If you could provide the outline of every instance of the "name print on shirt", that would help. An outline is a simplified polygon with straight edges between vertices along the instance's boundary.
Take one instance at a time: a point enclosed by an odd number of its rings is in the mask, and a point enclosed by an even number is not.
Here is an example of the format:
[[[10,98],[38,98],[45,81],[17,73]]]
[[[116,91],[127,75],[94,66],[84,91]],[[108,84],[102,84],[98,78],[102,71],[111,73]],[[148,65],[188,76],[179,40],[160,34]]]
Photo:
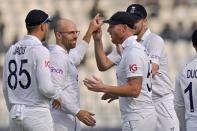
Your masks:
[[[19,55],[23,55],[25,53],[26,47],[16,46],[15,51],[14,50],[13,55],[17,55],[15,54]]]
[[[196,70],[190,69],[192,70],[188,69],[187,72],[187,78],[197,78],[197,68]]]

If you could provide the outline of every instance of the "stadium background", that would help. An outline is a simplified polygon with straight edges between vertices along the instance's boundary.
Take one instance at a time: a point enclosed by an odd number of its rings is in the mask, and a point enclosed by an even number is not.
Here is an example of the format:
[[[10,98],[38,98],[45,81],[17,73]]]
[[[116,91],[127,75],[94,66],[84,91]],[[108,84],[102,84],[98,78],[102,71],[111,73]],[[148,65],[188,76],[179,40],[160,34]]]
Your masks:
[[[1,75],[2,73],[5,52],[11,44],[20,39],[26,34],[25,23],[24,21],[27,13],[32,9],[41,9],[49,13],[52,19],[55,20],[60,17],[71,19],[77,24],[78,28],[81,32],[78,40],[81,40],[88,26],[89,22],[98,10],[105,20],[117,11],[125,10],[130,3],[138,3],[142,4],[146,7],[148,14],[149,25],[152,31],[157,33],[163,36],[169,60],[169,72],[173,83],[177,72],[191,56],[195,53],[191,43],[191,35],[194,29],[197,28],[197,0],[0,0],[0,70]],[[105,72],[99,72],[96,66],[94,55],[93,41],[91,41],[87,54],[83,62],[79,68],[79,75],[81,86],[81,107],[94,113],[98,124],[93,128],[89,128],[82,123],[83,131],[120,131],[120,114],[118,106],[118,102],[113,102],[110,104],[100,100],[102,93],[94,93],[87,90],[82,83],[82,80],[86,77],[93,75],[100,77],[107,83],[115,85],[116,84],[114,68]],[[2,74],[0,80],[0,131],[8,131],[8,114],[3,96],[2,87]],[[105,45],[106,52],[108,54],[113,47],[111,44],[109,36],[106,30],[108,25],[104,25],[103,30],[103,38]],[[56,43],[52,30],[49,35],[48,43],[52,44]],[[50,28],[52,29],[53,25],[52,22]]]

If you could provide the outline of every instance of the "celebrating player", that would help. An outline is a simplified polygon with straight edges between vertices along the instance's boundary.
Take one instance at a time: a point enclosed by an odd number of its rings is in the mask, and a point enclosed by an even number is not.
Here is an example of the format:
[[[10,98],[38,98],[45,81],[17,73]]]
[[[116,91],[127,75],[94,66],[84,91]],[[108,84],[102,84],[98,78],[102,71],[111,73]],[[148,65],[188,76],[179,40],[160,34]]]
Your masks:
[[[134,25],[133,18],[126,12],[116,12],[109,20],[103,21],[109,24],[108,31],[111,37],[112,41],[115,45],[120,44],[123,48],[122,56],[116,64],[117,66],[116,70],[117,76],[118,86],[113,86],[104,84],[99,78],[93,77],[92,79],[88,78],[84,79],[84,83],[90,91],[101,92],[107,93],[101,98],[105,100],[110,99],[109,102],[115,99],[119,98],[120,109],[123,123],[122,124],[122,131],[132,131],[136,130],[143,131],[154,131],[156,124],[156,114],[154,105],[152,101],[151,92],[151,75],[150,70],[151,72],[150,60],[146,51],[143,46],[138,43],[132,36],[134,31]],[[102,37],[101,28],[95,32],[94,37],[97,64],[103,64],[99,61],[106,61],[110,62],[111,66],[106,68],[110,68],[113,64],[105,54],[103,50],[102,43]]]
[[[176,113],[174,109],[174,105],[173,101],[174,97],[173,94],[174,90],[168,74],[168,64],[167,57],[164,46],[164,42],[162,38],[156,34],[151,32],[149,28],[148,30],[147,23],[147,13],[145,9],[142,5],[138,4],[133,4],[128,7],[126,11],[132,16],[136,19],[137,23],[135,25],[136,30],[135,34],[137,35],[137,41],[145,47],[149,53],[151,58],[152,64],[152,72],[153,76],[152,83],[152,88],[153,92],[152,95],[156,110],[158,115],[157,124],[155,131],[179,131],[179,128],[178,121]]]
[[[6,101],[7,107],[10,113],[10,131],[54,131],[53,123],[49,108],[49,102],[51,98],[59,99],[55,89],[52,84],[51,79],[50,70],[47,65],[50,59],[49,51],[43,46],[41,42],[45,40],[48,30],[48,22],[50,22],[49,16],[44,12],[40,10],[31,10],[28,14],[25,20],[28,34],[24,38],[13,45],[9,49],[6,55],[4,67],[3,80],[3,88],[4,94]]]
[[[149,28],[148,30],[147,23],[147,13],[145,9],[142,5],[138,4],[133,4],[128,7],[126,11],[131,15],[136,22],[134,27],[135,29],[135,35],[137,35],[137,41],[146,48],[150,55],[152,63],[152,72],[153,76],[152,83],[152,95],[155,105],[158,117],[157,124],[155,131],[170,131],[174,130],[175,131],[179,131],[178,121],[176,113],[174,109],[174,105],[173,101],[174,97],[173,94],[174,90],[172,86],[172,84],[168,75],[168,65],[167,58],[164,46],[164,42],[162,38],[156,34],[151,32]],[[97,63],[99,70],[103,70],[102,71],[106,70],[115,64],[116,64],[120,61],[121,57],[119,52],[120,52],[122,47],[118,46],[116,50],[115,50],[110,54],[109,54],[108,58],[103,58],[103,49],[101,45],[97,44],[95,44]]]
[[[96,17],[90,24],[85,36],[84,35],[83,41],[76,46],[76,42],[78,37],[79,32],[75,24],[71,20],[65,19],[58,20],[56,24],[54,29],[56,40],[56,46],[52,48],[51,53],[51,65],[52,79],[54,84],[59,88],[63,89],[64,97],[62,100],[63,104],[62,109],[52,109],[52,115],[54,119],[55,125],[55,131],[80,131],[81,129],[80,125],[80,121],[89,126],[93,126],[97,123],[92,116],[93,114],[87,111],[80,109],[80,94],[78,76],[77,66],[79,65],[83,58],[85,54],[93,32],[101,25],[97,24],[95,20],[98,16]]]

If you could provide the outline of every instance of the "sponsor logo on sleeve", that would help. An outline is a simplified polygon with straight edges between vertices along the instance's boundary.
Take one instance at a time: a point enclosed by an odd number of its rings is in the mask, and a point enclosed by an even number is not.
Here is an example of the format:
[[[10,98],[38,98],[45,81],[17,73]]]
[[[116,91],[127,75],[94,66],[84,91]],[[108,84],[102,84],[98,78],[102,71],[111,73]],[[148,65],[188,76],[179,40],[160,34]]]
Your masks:
[[[132,73],[136,71],[137,71],[137,65],[135,64],[131,64],[130,66],[129,64],[129,69]]]
[[[49,70],[53,73],[61,74],[62,75],[63,74],[63,70],[61,68],[57,68],[50,65],[50,61],[45,61],[45,67],[51,69]]]
[[[50,68],[50,61],[49,60],[45,60],[45,66],[46,68]]]

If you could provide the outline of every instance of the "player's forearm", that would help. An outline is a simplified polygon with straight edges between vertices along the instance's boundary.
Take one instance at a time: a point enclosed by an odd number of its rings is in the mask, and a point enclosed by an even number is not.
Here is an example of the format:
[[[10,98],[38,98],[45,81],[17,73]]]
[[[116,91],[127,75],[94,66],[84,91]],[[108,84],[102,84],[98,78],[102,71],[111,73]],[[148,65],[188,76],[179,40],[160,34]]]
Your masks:
[[[139,96],[140,93],[138,88],[141,88],[139,87],[132,87],[129,85],[115,86],[108,86],[106,85],[103,90],[103,92],[112,94],[117,96],[126,97],[135,97],[135,98]]]
[[[62,104],[62,108],[64,112],[65,110],[65,113],[68,113],[73,115],[77,115],[77,114],[80,110],[81,109],[72,103],[68,104],[69,103],[62,102],[65,104]]]
[[[72,95],[67,92],[64,92],[67,90],[63,90],[65,91],[61,92],[62,110],[64,110],[66,114],[67,113],[75,115],[80,111],[80,107],[74,102],[76,101],[73,101],[74,96],[73,98]]]
[[[152,63],[152,76],[153,78],[156,74],[159,68],[158,64],[154,63]]]
[[[91,39],[92,34],[94,30],[89,26],[89,27],[84,36],[83,39],[85,41],[89,44]]]
[[[95,49],[95,55],[98,69],[101,71],[104,71],[112,67],[113,65],[113,63],[109,60],[104,51],[103,47],[102,40],[96,40],[94,41]]]

